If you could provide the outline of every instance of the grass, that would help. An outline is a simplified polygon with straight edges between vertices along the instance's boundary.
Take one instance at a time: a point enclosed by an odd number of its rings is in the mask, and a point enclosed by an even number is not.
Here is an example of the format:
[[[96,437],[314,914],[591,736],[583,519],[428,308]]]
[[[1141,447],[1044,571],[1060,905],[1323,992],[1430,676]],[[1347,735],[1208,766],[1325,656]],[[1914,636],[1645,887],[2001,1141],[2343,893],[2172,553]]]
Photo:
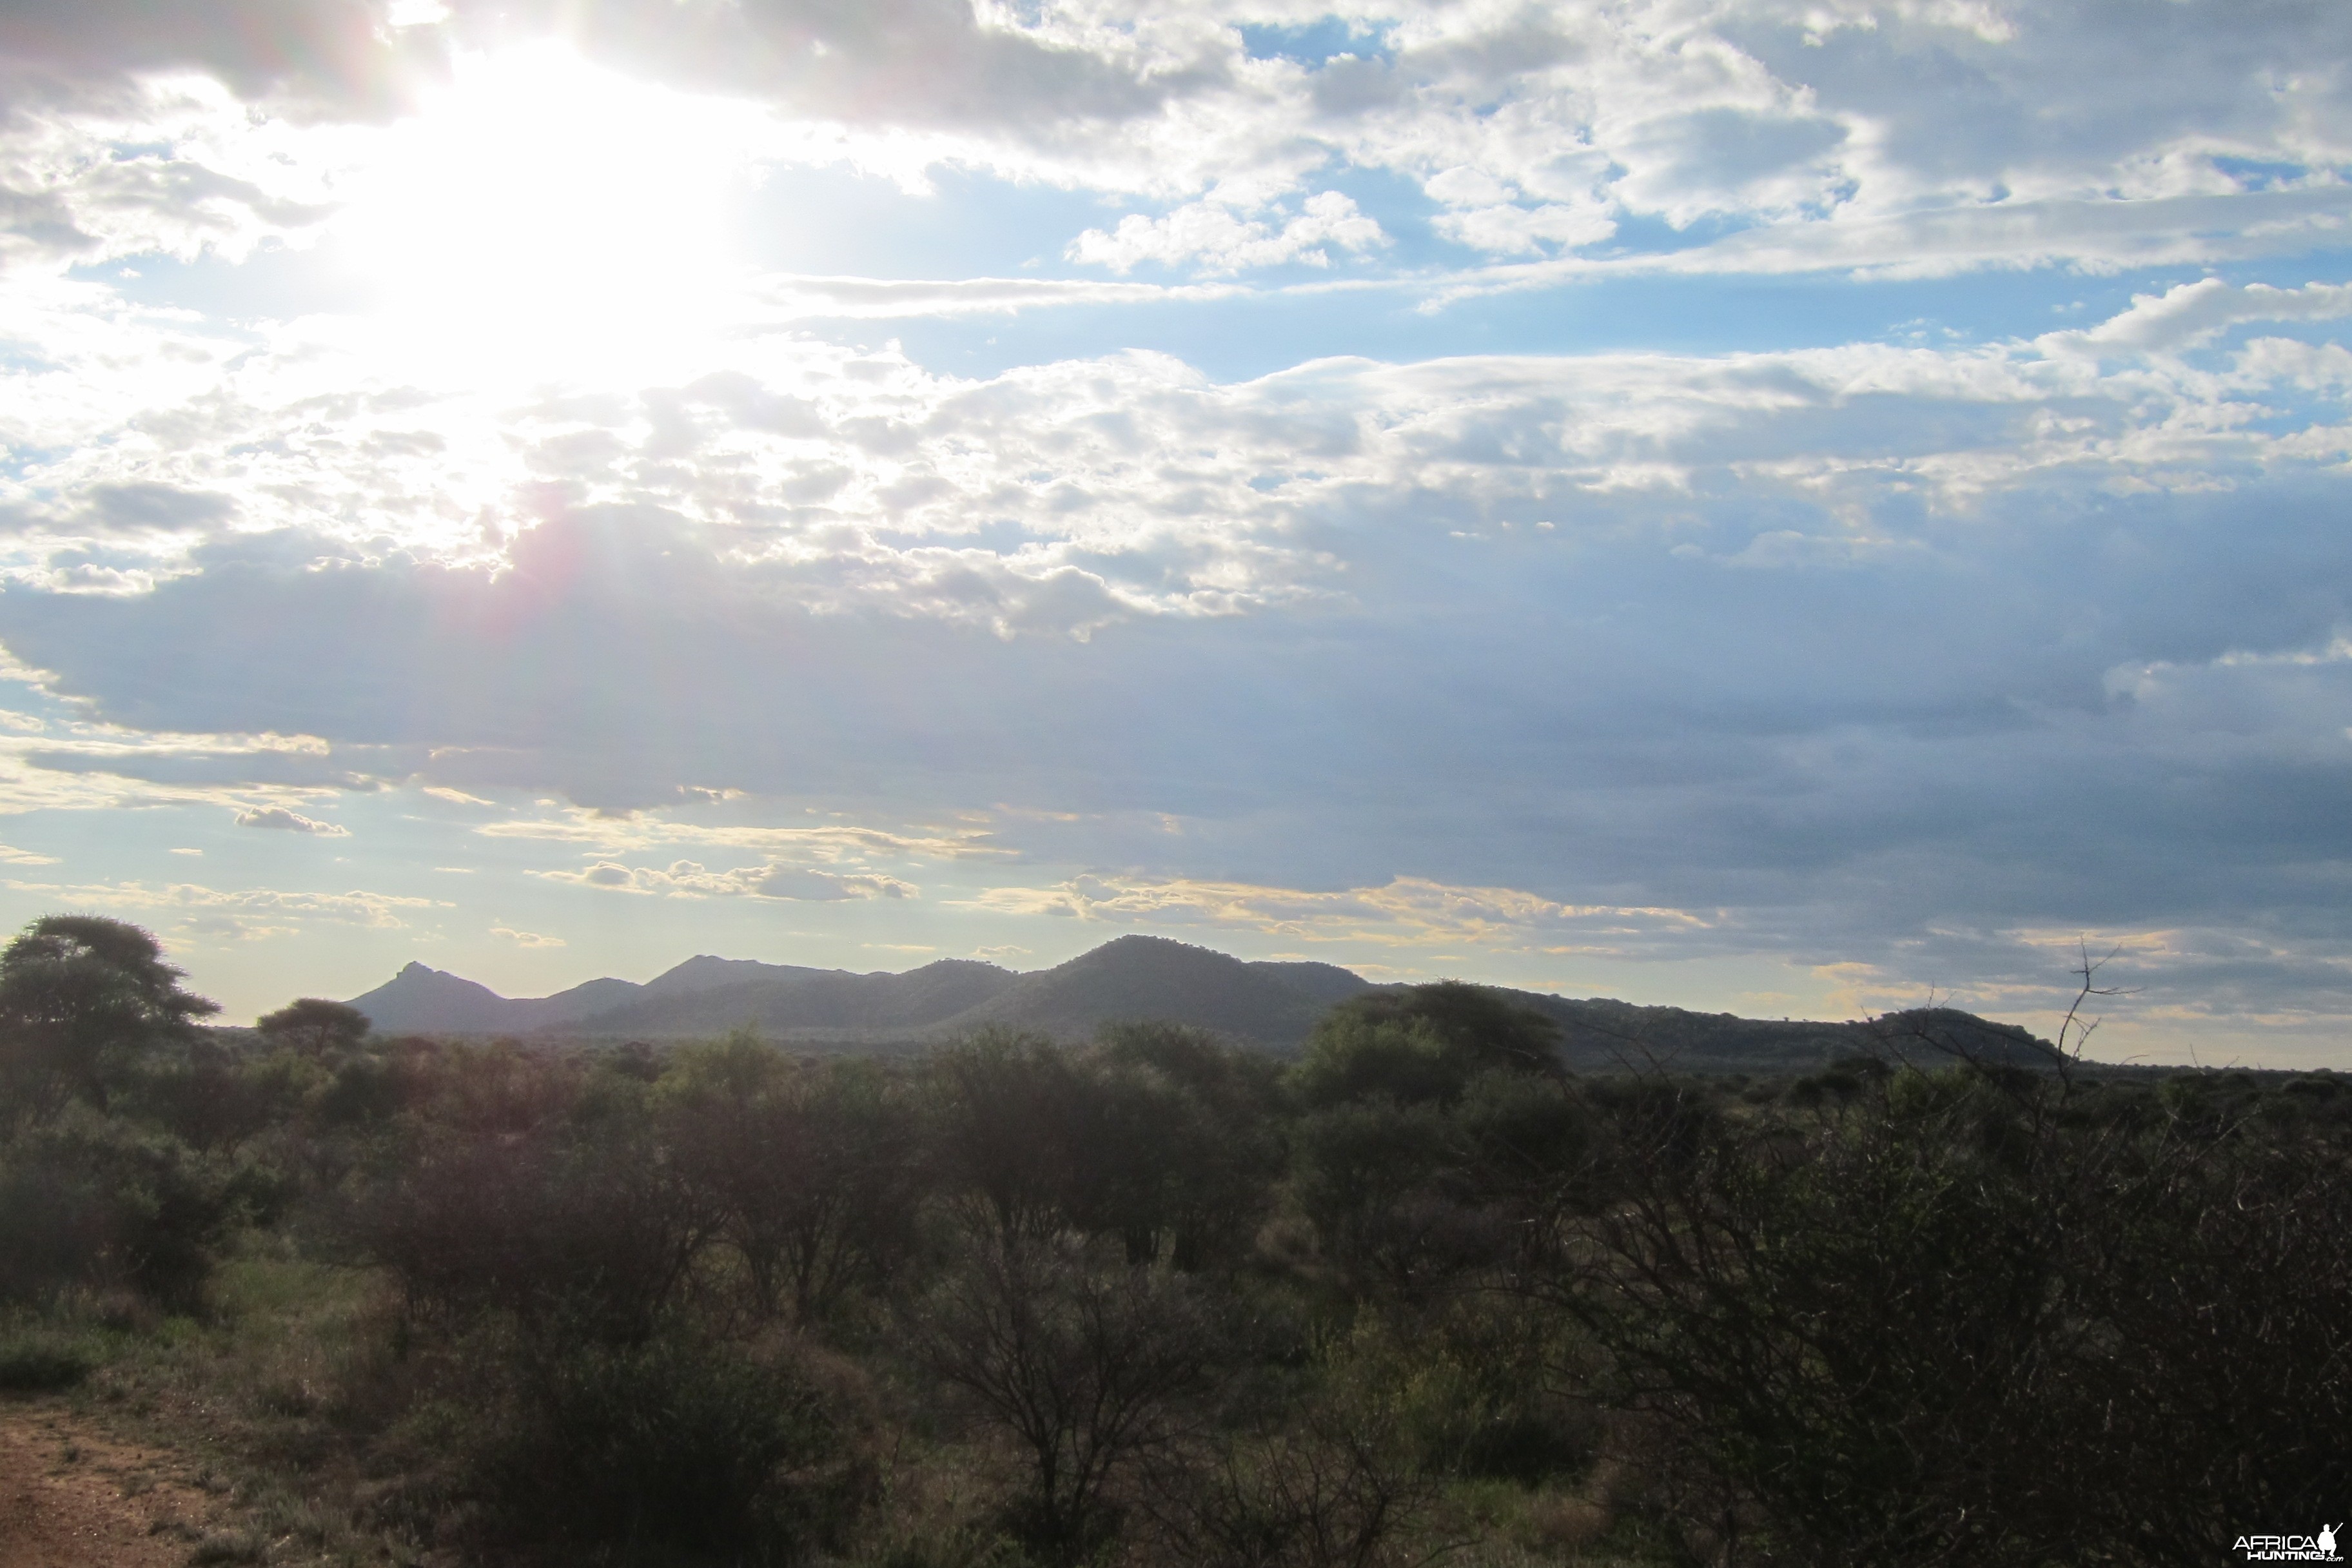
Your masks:
[[[101,1362],[104,1352],[89,1333],[29,1322],[0,1332],[0,1392],[21,1394],[55,1393],[79,1385]]]
[[[0,1386],[63,1390],[71,1405],[130,1436],[173,1450],[204,1473],[201,1484],[232,1503],[231,1521],[194,1541],[188,1563],[296,1568],[406,1568],[449,1560],[448,1550],[471,1532],[448,1485],[447,1462],[479,1414],[422,1354],[398,1355],[386,1281],[366,1271],[306,1262],[269,1237],[253,1238],[221,1267],[205,1316],[116,1327],[74,1316],[0,1324]],[[1027,1558],[1002,1531],[998,1508],[1007,1486],[999,1457],[950,1434],[919,1435],[905,1420],[889,1422],[901,1435],[878,1457],[880,1500],[845,1568],[1026,1568]],[[1596,1495],[1484,1481],[1454,1483],[1425,1537],[1399,1544],[1400,1562],[1466,1538],[1476,1544],[1428,1557],[1464,1568],[1628,1568],[1671,1560],[1664,1541]]]
[[[380,1479],[368,1475],[365,1454],[383,1418],[376,1363],[383,1338],[381,1283],[364,1272],[303,1262],[265,1237],[250,1241],[217,1270],[205,1316],[110,1326],[98,1306],[72,1303],[42,1318],[0,1322],[0,1389],[64,1394],[72,1408],[128,1437],[172,1450],[197,1471],[196,1485],[229,1499],[237,1522],[195,1542],[189,1564],[331,1565],[335,1568],[407,1568],[426,1555],[413,1529],[376,1518]]]

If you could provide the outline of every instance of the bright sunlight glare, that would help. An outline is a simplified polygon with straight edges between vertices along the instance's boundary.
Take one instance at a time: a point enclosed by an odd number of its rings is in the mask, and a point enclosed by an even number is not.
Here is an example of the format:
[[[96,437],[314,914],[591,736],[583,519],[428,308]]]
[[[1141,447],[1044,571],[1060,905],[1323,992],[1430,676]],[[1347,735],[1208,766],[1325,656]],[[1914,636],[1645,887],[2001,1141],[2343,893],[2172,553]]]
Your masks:
[[[644,365],[704,342],[725,318],[742,275],[727,232],[728,201],[749,163],[755,110],[640,85],[590,67],[559,46],[542,46],[461,60],[451,83],[418,115],[389,130],[381,153],[360,174],[341,226],[343,241],[381,289],[380,315],[412,354],[433,356],[442,371],[492,384]]]

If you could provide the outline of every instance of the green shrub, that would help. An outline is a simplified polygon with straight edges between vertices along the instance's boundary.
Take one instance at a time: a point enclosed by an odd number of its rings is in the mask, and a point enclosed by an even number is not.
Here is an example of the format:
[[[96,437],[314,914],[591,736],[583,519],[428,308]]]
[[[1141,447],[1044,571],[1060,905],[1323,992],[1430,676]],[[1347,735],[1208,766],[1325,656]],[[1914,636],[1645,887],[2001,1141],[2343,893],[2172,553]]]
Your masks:
[[[40,1303],[72,1290],[128,1289],[169,1310],[190,1310],[199,1305],[215,1260],[214,1250],[236,1212],[236,1193],[221,1171],[178,1141],[75,1108],[50,1125],[20,1136],[0,1152],[0,1300]]]
[[[838,1544],[873,1491],[872,1468],[860,1456],[856,1401],[792,1351],[763,1353],[673,1329],[635,1347],[549,1335],[519,1345],[508,1341],[495,1366],[510,1377],[511,1396],[482,1442],[476,1470],[491,1516],[506,1532],[527,1542],[567,1542],[593,1552],[696,1554],[732,1563],[787,1564]]]
[[[56,1392],[80,1384],[96,1367],[98,1359],[84,1341],[58,1330],[28,1325],[11,1332],[0,1332],[0,1392],[19,1393]]]

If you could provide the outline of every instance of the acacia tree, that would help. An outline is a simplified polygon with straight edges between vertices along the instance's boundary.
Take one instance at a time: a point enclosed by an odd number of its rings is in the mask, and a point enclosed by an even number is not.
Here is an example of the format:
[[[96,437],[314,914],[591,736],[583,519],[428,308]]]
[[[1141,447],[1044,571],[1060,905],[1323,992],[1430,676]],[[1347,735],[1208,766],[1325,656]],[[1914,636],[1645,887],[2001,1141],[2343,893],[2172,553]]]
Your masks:
[[[183,970],[167,963],[154,936],[137,926],[97,916],[53,914],[32,922],[0,954],[0,1074],[18,1111],[47,1112],[76,1095],[104,1110],[112,1091],[156,1048],[194,1037],[193,1019],[219,1011],[216,1004],[182,989]]]
[[[271,1044],[315,1058],[352,1048],[365,1039],[373,1026],[366,1014],[347,1004],[306,996],[257,1020],[256,1030]]]

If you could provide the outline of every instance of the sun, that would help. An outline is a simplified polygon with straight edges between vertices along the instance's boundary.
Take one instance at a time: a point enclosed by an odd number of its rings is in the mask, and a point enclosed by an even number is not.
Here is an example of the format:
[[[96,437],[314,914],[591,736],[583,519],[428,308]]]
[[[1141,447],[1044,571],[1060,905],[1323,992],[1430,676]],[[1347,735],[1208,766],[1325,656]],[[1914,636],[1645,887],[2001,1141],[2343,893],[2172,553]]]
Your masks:
[[[338,226],[342,245],[374,287],[377,316],[412,350],[479,379],[531,381],[665,360],[722,328],[744,274],[730,236],[729,211],[746,177],[759,125],[748,107],[632,82],[551,44],[459,59],[451,80],[415,116],[387,130],[378,151],[354,176],[352,196]]]

